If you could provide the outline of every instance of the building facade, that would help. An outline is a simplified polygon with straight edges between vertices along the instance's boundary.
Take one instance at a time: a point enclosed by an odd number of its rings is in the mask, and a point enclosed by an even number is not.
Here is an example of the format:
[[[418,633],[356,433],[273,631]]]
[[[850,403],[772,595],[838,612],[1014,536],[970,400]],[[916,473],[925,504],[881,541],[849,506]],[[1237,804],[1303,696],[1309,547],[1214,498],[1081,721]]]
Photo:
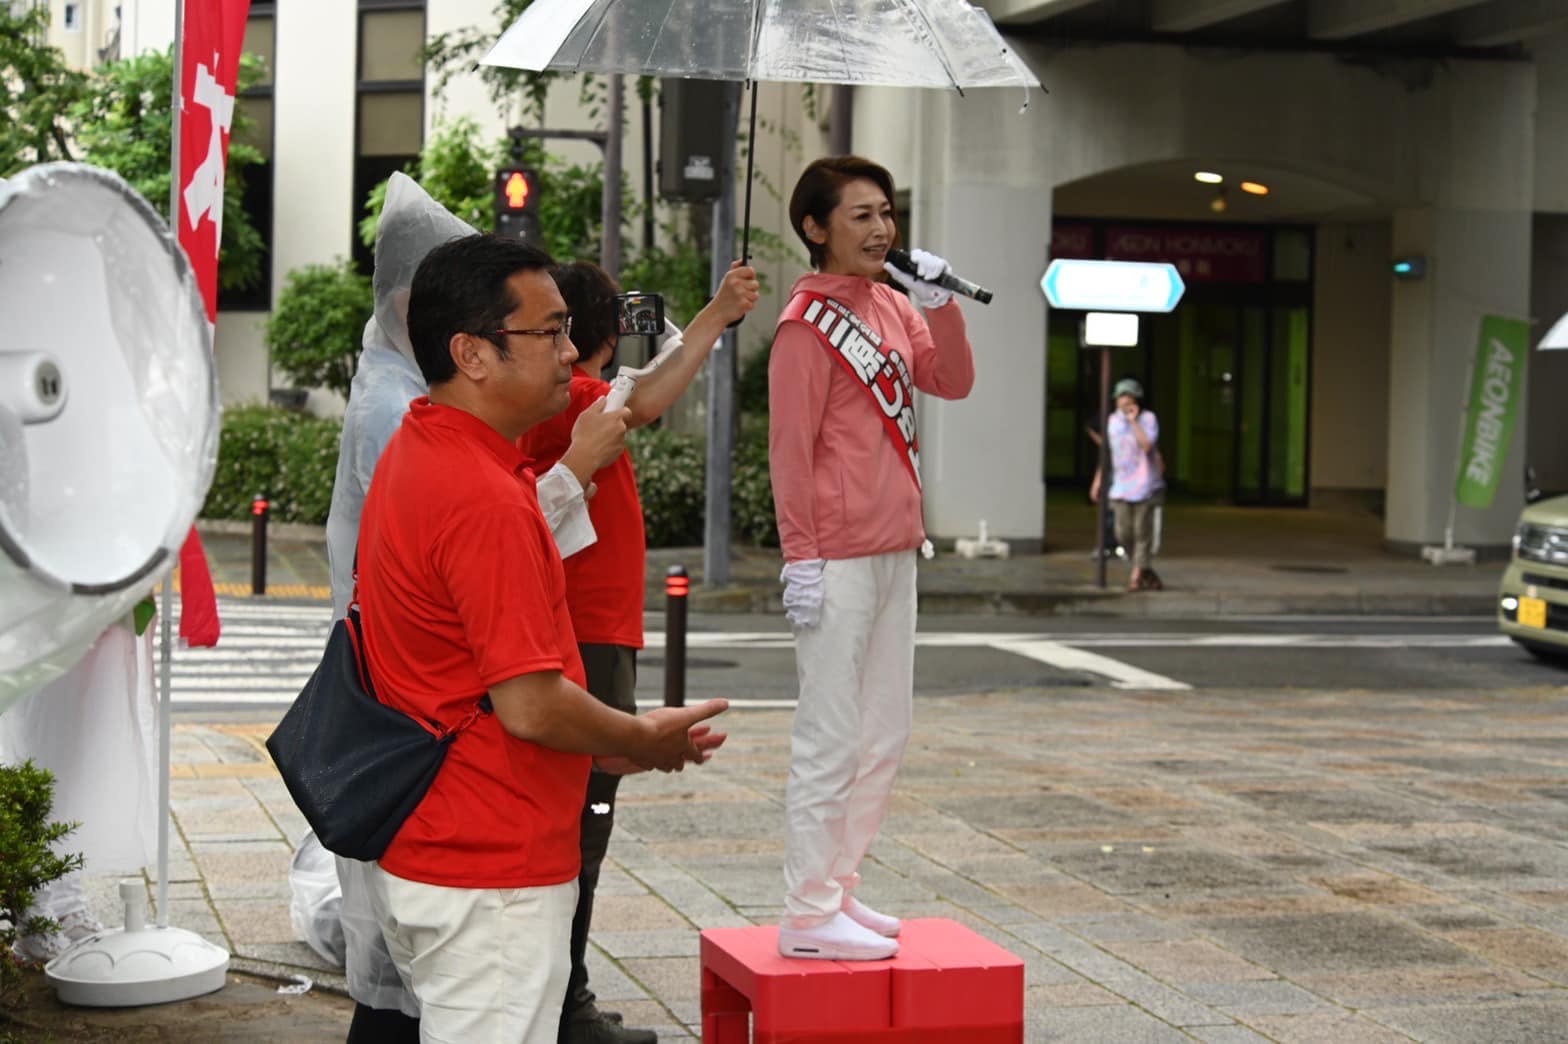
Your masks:
[[[1048,310],[1038,282],[1052,257],[1110,257],[1171,261],[1183,270],[1189,291],[1173,314],[1144,322],[1139,346],[1113,355],[1114,371],[1142,379],[1163,422],[1166,472],[1177,495],[1243,504],[1377,506],[1392,544],[1411,547],[1442,539],[1454,483],[1459,426],[1481,316],[1530,317],[1537,339],[1568,305],[1568,5],[1506,0],[995,0],[985,5],[1050,93],[986,90],[966,93],[860,88],[852,93],[852,148],[889,166],[898,181],[906,242],[938,252],[997,295],[990,307],[966,304],[980,378],[967,401],[924,403],[921,437],[931,532],[948,537],[989,530],[1028,547],[1049,536],[1046,486],[1082,486],[1094,468],[1089,429],[1098,424],[1097,362],[1078,347],[1078,315]],[[219,372],[226,402],[265,401],[273,385],[261,328],[289,270],[354,254],[365,191],[410,158],[441,121],[467,114],[495,138],[521,114],[497,109],[477,76],[458,77],[439,93],[418,47],[439,34],[494,27],[493,0],[257,0],[246,48],[266,60],[270,74],[241,100],[267,162],[251,191],[270,249],[267,284],[219,314]],[[1526,465],[1543,488],[1568,490],[1568,422],[1549,400],[1568,380],[1568,353],[1531,352],[1527,401],[1492,509],[1458,511],[1457,538],[1476,545],[1505,545],[1524,495]],[[828,150],[831,91],[762,85],[757,164],[768,186],[755,193],[753,222],[793,244],[783,197],[804,162]],[[52,0],[52,39],[81,64],[169,45],[174,0],[89,1]],[[743,333],[743,352],[759,349],[805,256],[764,260],[772,295]],[[546,126],[595,129],[570,82],[551,91]],[[643,127],[628,118],[624,157],[635,196]],[[1421,260],[1422,278],[1399,279],[1390,266],[1396,258]],[[594,146],[561,141],[550,149],[591,163]]]

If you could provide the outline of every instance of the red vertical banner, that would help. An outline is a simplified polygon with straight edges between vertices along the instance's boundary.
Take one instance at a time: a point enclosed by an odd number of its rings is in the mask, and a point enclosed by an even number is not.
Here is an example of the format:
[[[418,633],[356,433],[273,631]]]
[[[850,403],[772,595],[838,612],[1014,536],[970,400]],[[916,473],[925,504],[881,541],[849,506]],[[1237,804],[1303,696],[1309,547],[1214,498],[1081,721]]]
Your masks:
[[[180,40],[178,113],[180,142],[177,173],[178,199],[173,221],[178,239],[188,256],[205,303],[209,324],[217,321],[218,273],[226,167],[240,64],[250,0],[184,0],[182,24],[176,27]],[[181,551],[181,637],[191,646],[214,646],[218,641],[221,628],[215,594],[200,538],[193,527]]]
[[[186,0],[181,34],[179,195],[177,235],[192,264],[206,304],[209,322],[216,321],[218,258],[221,240],[224,177],[235,104],[235,96],[250,0]]]

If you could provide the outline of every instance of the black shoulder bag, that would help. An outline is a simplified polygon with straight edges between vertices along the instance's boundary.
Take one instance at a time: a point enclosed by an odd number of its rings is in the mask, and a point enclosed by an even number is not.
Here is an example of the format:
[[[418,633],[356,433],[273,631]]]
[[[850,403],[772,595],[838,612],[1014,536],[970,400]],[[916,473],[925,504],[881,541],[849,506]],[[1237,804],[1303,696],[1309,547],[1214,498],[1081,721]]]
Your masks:
[[[358,610],[356,605],[333,625],[321,662],[265,744],[290,794],[325,848],[341,856],[364,861],[378,860],[429,789],[455,736],[493,708],[487,695],[478,698],[471,712],[453,728],[423,722],[379,701],[371,680]]]

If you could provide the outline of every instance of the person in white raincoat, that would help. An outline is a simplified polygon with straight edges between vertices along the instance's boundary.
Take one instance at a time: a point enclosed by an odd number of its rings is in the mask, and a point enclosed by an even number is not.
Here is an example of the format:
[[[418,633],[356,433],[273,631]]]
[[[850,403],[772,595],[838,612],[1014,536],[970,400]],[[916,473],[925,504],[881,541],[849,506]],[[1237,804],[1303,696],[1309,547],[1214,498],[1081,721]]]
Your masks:
[[[363,345],[344,418],[334,490],[326,527],[334,619],[345,615],[354,595],[354,566],[361,513],[377,460],[400,424],[412,400],[429,392],[416,361],[407,331],[407,305],[414,272],[431,249],[476,231],[450,213],[405,174],[391,175],[377,234],[372,281],[375,298],[374,316],[366,323]],[[405,990],[385,944],[364,881],[371,864],[340,858],[335,859],[342,891],[341,919],[349,993],[358,1002],[348,1041],[417,1040],[418,1006],[411,992]],[[573,445],[561,462],[537,480],[539,500],[563,558],[596,540],[586,509],[584,488],[589,476],[624,450],[624,426],[604,424],[602,408],[585,414],[573,433]]]

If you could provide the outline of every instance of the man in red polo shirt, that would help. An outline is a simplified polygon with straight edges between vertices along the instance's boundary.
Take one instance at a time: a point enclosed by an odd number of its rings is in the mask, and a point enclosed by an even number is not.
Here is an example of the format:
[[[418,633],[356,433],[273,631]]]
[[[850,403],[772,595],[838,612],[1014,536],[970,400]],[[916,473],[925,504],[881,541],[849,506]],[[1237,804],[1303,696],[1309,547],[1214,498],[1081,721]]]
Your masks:
[[[631,455],[626,451],[592,476],[598,490],[587,506],[598,541],[565,561],[568,608],[586,673],[588,691],[611,707],[635,714],[636,652],[642,647],[646,549],[644,521]],[[573,318],[573,336],[580,349],[570,385],[571,403],[564,412],[530,429],[518,442],[538,474],[553,466],[569,450],[574,425],[582,414],[597,407],[610,390],[602,372],[612,364],[618,344],[618,286],[609,274],[593,263],[579,262],[556,267],[552,273]],[[571,972],[557,1044],[657,1044],[654,1032],[622,1026],[615,1014],[600,1012],[588,983],[585,956],[596,886],[611,834],[619,776],[595,770],[590,777],[582,814],[580,891],[571,934]],[[661,416],[687,388],[728,326],[748,313],[756,304],[760,289],[754,268],[736,263],[721,283],[718,293],[694,318],[654,371],[640,379],[627,402],[629,428],[644,425]]]
[[[567,953],[580,862],[578,824],[591,759],[610,771],[673,770],[705,760],[724,738],[700,723],[725,709],[725,700],[634,716],[609,708],[588,694],[567,607],[562,564],[538,504],[531,474],[514,440],[566,406],[574,351],[566,306],[549,273],[549,257],[535,247],[497,236],[471,236],[433,249],[414,276],[408,310],[410,339],[431,395],[416,401],[378,463],[364,506],[359,537],[359,591],[368,665],[383,701],[406,713],[449,727],[474,719],[456,738],[429,791],[382,856],[372,880],[372,901],[398,971],[420,1002],[422,1040],[447,1042],[505,1041],[544,1044],[554,1041],[569,968]],[[478,710],[487,693],[495,712]]]

